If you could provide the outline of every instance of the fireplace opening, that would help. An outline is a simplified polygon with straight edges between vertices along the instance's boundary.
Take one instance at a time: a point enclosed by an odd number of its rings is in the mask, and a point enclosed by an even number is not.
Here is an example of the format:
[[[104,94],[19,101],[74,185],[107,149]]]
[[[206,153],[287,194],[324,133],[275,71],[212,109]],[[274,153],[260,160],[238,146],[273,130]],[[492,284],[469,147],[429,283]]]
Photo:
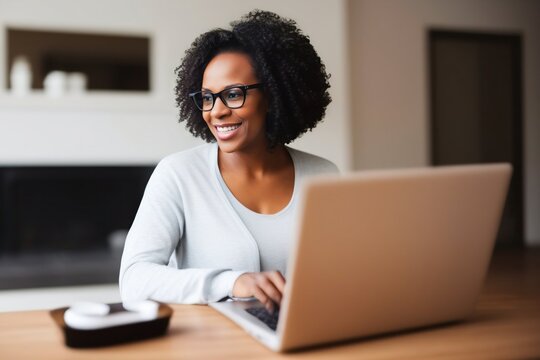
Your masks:
[[[108,283],[117,281],[121,253],[126,234],[133,221],[146,185],[154,166],[68,166],[42,167],[19,166],[15,167],[0,167],[0,289]]]

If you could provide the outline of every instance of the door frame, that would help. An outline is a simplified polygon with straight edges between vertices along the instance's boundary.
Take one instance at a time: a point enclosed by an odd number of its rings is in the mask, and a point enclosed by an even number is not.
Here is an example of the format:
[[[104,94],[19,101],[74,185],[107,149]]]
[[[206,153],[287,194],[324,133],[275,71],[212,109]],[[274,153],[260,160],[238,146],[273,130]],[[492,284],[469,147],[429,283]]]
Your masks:
[[[517,210],[518,222],[518,231],[515,244],[523,247],[525,243],[524,236],[525,223],[524,212],[524,195],[523,197],[524,185],[523,166],[524,160],[523,141],[524,137],[523,130],[523,56],[522,35],[519,33],[504,33],[495,31],[491,32],[481,32],[457,29],[450,29],[430,28],[428,31],[427,41],[428,55],[428,79],[429,129],[430,143],[429,160],[430,165],[435,166],[437,158],[435,143],[436,126],[435,119],[435,86],[436,82],[435,67],[435,50],[433,45],[436,40],[447,39],[455,39],[474,42],[499,42],[510,43],[513,48],[513,52],[517,60],[512,70],[513,71],[514,87],[516,90],[513,95],[515,104],[518,104],[513,113],[514,122],[512,122],[513,130],[514,157],[512,161],[513,169],[512,182],[517,184],[516,191],[521,203]]]

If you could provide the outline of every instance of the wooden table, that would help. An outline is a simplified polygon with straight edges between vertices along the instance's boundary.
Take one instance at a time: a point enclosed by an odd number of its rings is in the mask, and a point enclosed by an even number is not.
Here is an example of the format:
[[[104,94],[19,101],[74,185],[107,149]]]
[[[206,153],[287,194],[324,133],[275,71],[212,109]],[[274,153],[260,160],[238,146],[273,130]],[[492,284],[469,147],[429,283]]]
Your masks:
[[[540,358],[540,249],[524,251],[509,250],[496,252],[484,290],[479,300],[475,315],[466,322],[423,330],[361,340],[289,354],[275,354],[265,348],[230,321],[207,306],[189,305],[174,305],[174,313],[167,336],[135,343],[97,349],[75,350],[64,346],[60,331],[55,326],[47,311],[12,312],[0,314],[0,359],[203,359],[265,359],[288,358],[317,359],[406,359],[445,358],[475,359],[484,358],[497,359]]]

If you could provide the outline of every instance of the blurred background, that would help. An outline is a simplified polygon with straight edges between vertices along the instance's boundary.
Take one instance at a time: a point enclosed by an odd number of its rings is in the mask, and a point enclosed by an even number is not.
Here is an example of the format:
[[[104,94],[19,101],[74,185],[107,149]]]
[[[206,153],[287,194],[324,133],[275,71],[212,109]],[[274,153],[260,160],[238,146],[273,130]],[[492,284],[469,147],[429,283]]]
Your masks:
[[[115,301],[118,297],[116,283],[122,246],[151,171],[163,156],[201,144],[179,124],[174,101],[175,69],[192,41],[201,33],[217,27],[228,27],[229,22],[256,8],[272,11],[295,20],[311,40],[331,75],[332,99],[324,122],[291,146],[329,158],[343,171],[508,161],[514,165],[514,174],[497,241],[498,248],[528,248],[540,245],[540,20],[540,1],[530,0],[294,0],[254,1],[92,0],[0,0],[0,239],[0,311],[55,306],[79,298]]]

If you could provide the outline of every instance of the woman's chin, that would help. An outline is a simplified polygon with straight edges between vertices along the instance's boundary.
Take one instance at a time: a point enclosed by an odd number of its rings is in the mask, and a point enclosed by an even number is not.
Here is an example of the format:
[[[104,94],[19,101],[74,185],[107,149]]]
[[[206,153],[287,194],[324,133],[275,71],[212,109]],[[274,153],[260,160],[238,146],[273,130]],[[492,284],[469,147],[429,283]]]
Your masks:
[[[244,130],[240,128],[235,131],[234,134],[226,134],[225,136],[222,134],[214,134],[215,138],[221,151],[227,153],[232,153],[240,150],[244,147],[245,141],[245,133],[238,130]]]
[[[217,142],[218,146],[220,150],[221,151],[225,153],[233,153],[237,151],[241,148],[240,144],[236,141],[230,141],[232,140],[227,141],[223,141],[218,139]]]

